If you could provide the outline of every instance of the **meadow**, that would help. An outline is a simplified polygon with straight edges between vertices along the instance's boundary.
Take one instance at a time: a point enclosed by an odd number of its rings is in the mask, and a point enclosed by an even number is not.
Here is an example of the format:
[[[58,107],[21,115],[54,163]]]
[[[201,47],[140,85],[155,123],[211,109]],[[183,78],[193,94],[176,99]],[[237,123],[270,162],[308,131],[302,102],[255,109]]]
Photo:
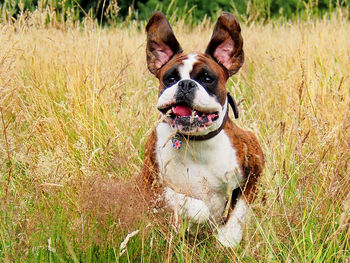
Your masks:
[[[347,14],[339,10],[326,18],[289,22],[281,20],[266,22],[241,22],[246,58],[243,68],[228,81],[227,88],[239,104],[240,117],[236,122],[240,126],[253,131],[258,137],[266,158],[266,163],[257,198],[251,207],[251,214],[240,246],[235,249],[225,249],[216,245],[215,238],[204,231],[191,236],[186,230],[186,225],[176,231],[171,225],[172,215],[166,215],[164,220],[149,212],[138,195],[133,182],[140,172],[144,156],[144,145],[148,135],[157,122],[159,114],[155,108],[158,92],[157,81],[147,70],[145,58],[145,23],[129,21],[117,26],[100,27],[96,22],[86,19],[82,22],[59,22],[48,11],[22,15],[17,20],[1,22],[0,28],[0,262],[350,262],[350,23]],[[171,21],[178,40],[186,51],[204,51],[212,32],[213,25],[208,19],[195,26],[189,26],[174,17]],[[121,246],[127,235],[138,229],[129,240],[124,250]],[[47,16],[52,16],[48,24]]]

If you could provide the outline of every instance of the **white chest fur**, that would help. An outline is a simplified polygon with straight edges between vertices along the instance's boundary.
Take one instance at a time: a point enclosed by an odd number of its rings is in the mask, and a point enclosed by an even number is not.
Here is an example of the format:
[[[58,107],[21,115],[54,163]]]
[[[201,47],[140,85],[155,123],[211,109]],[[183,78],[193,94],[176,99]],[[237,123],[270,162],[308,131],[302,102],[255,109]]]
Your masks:
[[[172,131],[168,124],[164,123],[160,123],[157,128],[157,147],[156,151],[159,168],[159,180],[175,192],[183,195],[203,201],[209,210],[210,214],[213,218],[219,218],[222,214],[229,196],[233,190],[240,186],[243,179],[237,160],[235,148],[234,150],[227,135],[224,130],[214,137],[208,140],[202,141],[184,141],[180,150],[174,149],[170,138]]]

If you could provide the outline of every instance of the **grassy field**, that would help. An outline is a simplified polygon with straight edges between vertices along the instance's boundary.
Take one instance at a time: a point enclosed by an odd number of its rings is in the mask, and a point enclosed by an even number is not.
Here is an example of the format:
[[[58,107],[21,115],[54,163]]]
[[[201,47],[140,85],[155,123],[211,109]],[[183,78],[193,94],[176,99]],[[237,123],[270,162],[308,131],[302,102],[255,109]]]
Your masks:
[[[213,237],[205,232],[190,236],[185,230],[185,224],[177,233],[171,225],[171,215],[167,215],[164,220],[148,213],[132,184],[142,166],[145,140],[156,123],[159,114],[155,107],[157,96],[157,81],[146,69],[144,24],[131,22],[121,27],[101,28],[87,19],[82,25],[55,23],[45,24],[45,14],[36,12],[30,16],[0,25],[0,258],[1,262],[339,262],[350,262],[350,35],[350,21],[344,16],[335,13],[332,18],[289,23],[278,22],[242,24],[246,60],[244,66],[228,83],[227,87],[239,103],[240,118],[236,123],[257,133],[266,158],[266,164],[258,197],[252,206],[251,215],[239,248],[231,250],[218,247]],[[204,51],[214,26],[205,20],[201,25],[190,28],[180,21],[173,27],[178,39],[186,51]],[[129,241],[124,252],[121,245],[128,233],[139,230]]]

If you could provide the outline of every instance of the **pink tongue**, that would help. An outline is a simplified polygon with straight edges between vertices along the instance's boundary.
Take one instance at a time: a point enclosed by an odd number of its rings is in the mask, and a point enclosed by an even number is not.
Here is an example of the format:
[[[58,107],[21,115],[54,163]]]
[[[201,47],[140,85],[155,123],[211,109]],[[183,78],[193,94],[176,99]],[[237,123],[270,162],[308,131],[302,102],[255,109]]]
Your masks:
[[[186,106],[174,106],[176,107],[172,107],[172,110],[175,115],[182,116],[191,116],[192,112],[192,109],[190,107]]]

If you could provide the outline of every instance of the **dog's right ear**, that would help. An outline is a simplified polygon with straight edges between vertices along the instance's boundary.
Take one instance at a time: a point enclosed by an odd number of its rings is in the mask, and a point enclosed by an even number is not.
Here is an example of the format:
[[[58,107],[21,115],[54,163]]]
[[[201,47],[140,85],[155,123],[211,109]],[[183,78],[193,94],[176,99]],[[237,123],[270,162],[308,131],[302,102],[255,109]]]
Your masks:
[[[169,61],[172,57],[174,55],[178,53],[182,53],[183,51],[173,32],[171,27],[168,21],[163,13],[157,11],[153,13],[146,27],[147,35],[147,41],[146,52],[148,68],[153,75],[157,75],[157,71]]]

